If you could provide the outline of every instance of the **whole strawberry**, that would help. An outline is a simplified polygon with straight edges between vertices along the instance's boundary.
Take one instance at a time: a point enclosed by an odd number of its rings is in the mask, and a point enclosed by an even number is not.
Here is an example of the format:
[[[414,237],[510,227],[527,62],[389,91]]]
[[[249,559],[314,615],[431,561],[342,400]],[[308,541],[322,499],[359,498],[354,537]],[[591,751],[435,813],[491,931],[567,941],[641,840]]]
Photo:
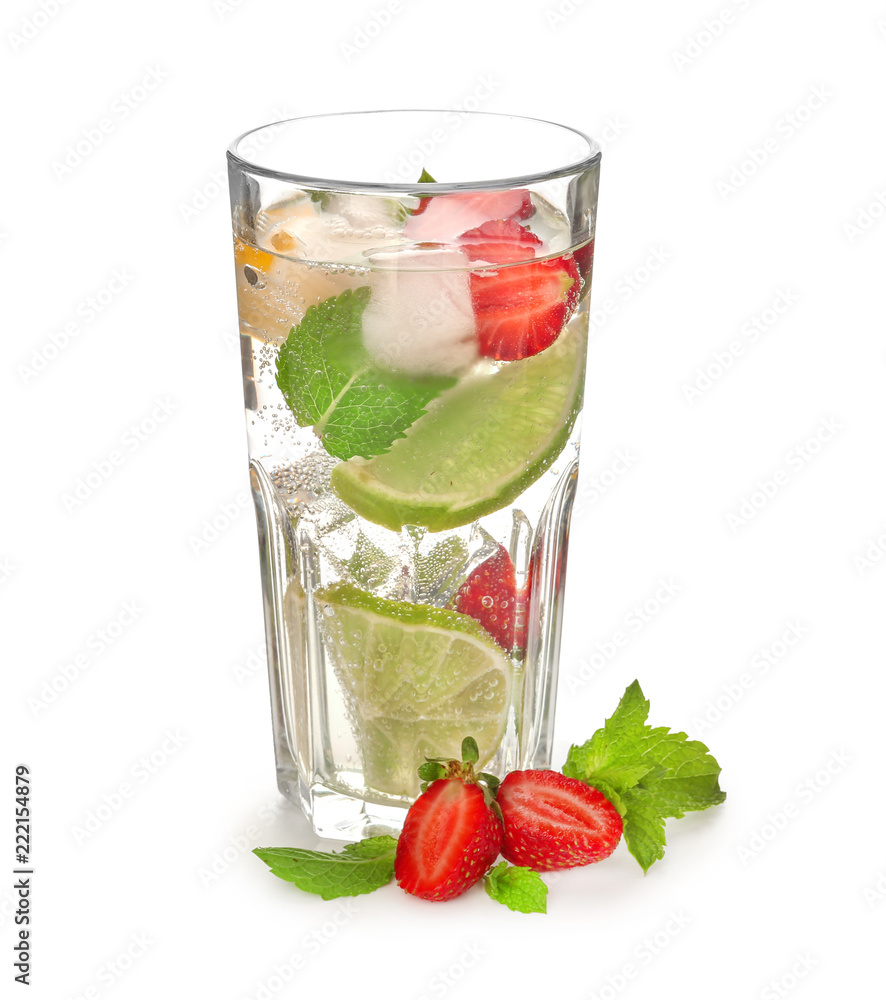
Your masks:
[[[510,772],[498,789],[497,801],[503,817],[504,835],[501,853],[511,864],[546,871],[586,865],[601,860],[611,854],[622,835],[622,818],[616,809],[598,790],[583,782],[551,770],[527,770]]]
[[[462,761],[429,761],[419,769],[419,775],[430,782],[408,811],[397,845],[395,861],[395,878],[402,889],[421,898],[434,901],[449,900],[463,893],[482,878],[500,852],[502,840],[502,826],[493,806],[492,794],[477,780],[488,776],[473,774],[473,765],[478,759],[477,743],[468,737],[462,744]]]

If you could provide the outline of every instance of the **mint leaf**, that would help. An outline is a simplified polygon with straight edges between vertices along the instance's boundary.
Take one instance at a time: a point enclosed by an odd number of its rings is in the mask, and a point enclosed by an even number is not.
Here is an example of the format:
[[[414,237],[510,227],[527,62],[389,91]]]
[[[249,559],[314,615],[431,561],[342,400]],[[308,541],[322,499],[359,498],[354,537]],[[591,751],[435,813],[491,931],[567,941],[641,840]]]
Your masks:
[[[546,913],[546,905],[547,887],[538,872],[527,867],[511,866],[503,860],[483,877],[487,895],[516,912],[530,913],[535,912]]]
[[[663,856],[665,846],[664,819],[682,817],[686,812],[704,809],[723,801],[726,795],[719,787],[720,767],[703,743],[688,739],[684,732],[673,733],[666,727],[652,727],[645,723],[650,707],[636,680],[626,690],[615,712],[585,744],[570,748],[562,773],[598,788],[613,804],[623,817],[625,843],[644,871]]]
[[[635,788],[627,791],[620,797],[623,814],[623,833],[627,849],[646,873],[653,863],[663,857],[666,842],[664,833],[665,821],[653,802],[650,795],[641,788]]]
[[[298,424],[303,427],[312,426],[329,455],[345,460],[358,456],[369,458],[387,451],[422,414],[429,402],[455,383],[455,379],[438,377],[407,378],[376,368],[362,344],[362,315],[369,298],[369,287],[361,287],[330,298],[308,309],[301,323],[292,329],[277,358],[277,383]]]
[[[657,806],[663,816],[680,818],[688,811],[702,810],[722,802],[726,797],[719,787],[720,768],[704,743],[688,739],[684,732],[672,733],[664,727],[648,730],[644,757],[649,761],[655,761],[658,766],[641,779],[640,786],[653,795]]]
[[[270,867],[273,874],[286,881],[292,882],[304,891],[315,893],[328,900],[342,896],[357,895],[374,891],[390,881],[393,876],[397,841],[391,836],[377,836],[349,845],[340,853],[327,853],[287,848],[257,848],[253,852]]]
[[[584,745],[571,747],[562,771],[565,775],[590,782],[586,775],[591,775],[602,784],[594,784],[606,795],[606,786],[616,793],[634,785],[656,765],[645,759],[646,729],[645,723],[650,705],[643,695],[636,679],[626,690],[615,712]]]
[[[420,176],[418,179],[418,183],[436,183],[436,182],[432,175],[428,172],[426,168],[423,168]]]

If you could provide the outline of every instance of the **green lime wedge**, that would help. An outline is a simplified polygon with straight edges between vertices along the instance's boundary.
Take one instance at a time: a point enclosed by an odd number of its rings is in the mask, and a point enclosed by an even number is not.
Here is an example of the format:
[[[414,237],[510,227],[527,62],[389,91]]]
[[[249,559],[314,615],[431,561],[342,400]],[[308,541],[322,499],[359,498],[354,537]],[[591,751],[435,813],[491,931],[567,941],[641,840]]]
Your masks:
[[[468,735],[476,739],[480,752],[479,770],[495,754],[504,734],[509,713],[512,666],[505,653],[473,618],[445,609],[375,597],[352,586],[341,584],[316,593],[325,644],[344,692],[350,721],[362,758],[364,781],[369,788],[391,795],[413,797],[420,791],[417,769],[426,757],[458,758],[462,740]]]
[[[550,467],[566,443],[580,409],[583,385],[585,336],[580,329],[566,330],[550,348],[533,357],[505,365],[493,374],[468,377],[441,395],[388,452],[368,460],[357,457],[336,465],[331,476],[331,488],[357,515],[395,531],[406,525],[419,525],[434,531],[456,528],[507,505]]]

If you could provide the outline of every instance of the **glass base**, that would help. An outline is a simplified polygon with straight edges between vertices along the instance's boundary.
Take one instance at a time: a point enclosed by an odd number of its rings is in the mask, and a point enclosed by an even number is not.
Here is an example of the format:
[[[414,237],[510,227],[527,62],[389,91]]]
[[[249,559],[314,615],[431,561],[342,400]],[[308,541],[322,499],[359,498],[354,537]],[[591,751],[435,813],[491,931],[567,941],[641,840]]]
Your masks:
[[[363,785],[358,754],[341,750],[341,740],[353,740],[348,718],[334,707],[340,703],[335,672],[325,659],[310,596],[315,587],[318,564],[314,545],[305,545],[302,530],[293,524],[292,514],[260,462],[252,461],[250,468],[259,534],[271,699],[278,787],[284,796],[301,807],[319,837],[350,841],[400,830],[412,797],[385,795]],[[551,490],[536,508],[535,530],[521,512],[513,518],[526,542],[524,563],[532,575],[525,658],[514,666],[515,696],[501,749],[484,768],[502,777],[508,770],[550,767],[569,521],[577,480],[577,460],[564,458],[559,471],[542,487]],[[293,594],[298,594],[298,614],[293,613]]]
[[[277,770],[277,784],[280,791],[289,801],[301,807],[318,837],[339,841],[355,841],[368,837],[388,834],[396,837],[401,830],[408,807],[407,803],[394,805],[377,803],[340,792],[318,782],[308,786],[294,770]]]

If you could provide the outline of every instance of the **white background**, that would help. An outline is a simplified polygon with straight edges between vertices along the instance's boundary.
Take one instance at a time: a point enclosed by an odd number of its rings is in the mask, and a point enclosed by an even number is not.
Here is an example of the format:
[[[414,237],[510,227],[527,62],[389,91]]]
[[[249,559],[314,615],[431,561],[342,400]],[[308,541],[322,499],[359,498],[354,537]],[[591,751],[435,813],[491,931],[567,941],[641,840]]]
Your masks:
[[[886,238],[886,142],[882,128],[886,57],[886,6],[881,2],[818,3],[709,0],[633,4],[596,0],[305,3],[231,0],[131,4],[100,0],[15,0],[3,8],[4,177],[0,251],[6,324],[0,380],[4,451],[0,563],[4,682],[0,906],[3,990],[13,979],[13,764],[28,763],[33,778],[33,987],[36,998],[469,997],[502,996],[735,998],[873,996],[879,989],[886,900],[882,759],[886,500],[882,289]],[[724,806],[669,824],[667,856],[644,877],[623,846],[605,863],[550,879],[548,915],[516,915],[475,891],[444,906],[420,902],[392,887],[344,904],[322,901],[274,879],[249,851],[254,846],[321,846],[274,786],[254,519],[249,505],[224,162],[225,145],[240,131],[283,116],[402,105],[497,110],[561,121],[600,137],[604,145],[581,493],[574,521],[555,763],[600,725],[635,676],[652,702],[651,720],[705,740],[723,766]],[[783,312],[754,338],[748,325],[781,296]],[[607,644],[618,630],[630,640],[615,652]]]

